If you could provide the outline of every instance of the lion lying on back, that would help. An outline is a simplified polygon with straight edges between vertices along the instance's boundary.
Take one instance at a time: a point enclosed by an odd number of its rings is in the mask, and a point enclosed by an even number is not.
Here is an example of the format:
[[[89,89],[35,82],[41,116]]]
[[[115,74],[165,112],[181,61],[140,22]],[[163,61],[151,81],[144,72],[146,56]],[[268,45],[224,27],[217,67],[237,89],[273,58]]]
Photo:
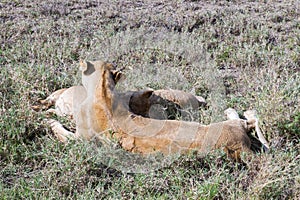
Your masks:
[[[60,140],[65,141],[69,138],[82,138],[89,139],[96,138],[103,140],[111,137],[117,139],[122,147],[128,151],[145,154],[161,152],[167,155],[173,153],[185,153],[190,151],[207,152],[212,149],[223,148],[227,155],[239,161],[241,152],[251,152],[250,148],[251,142],[247,134],[251,130],[255,128],[257,120],[255,115],[251,115],[253,118],[245,120],[239,119],[237,113],[231,110],[228,115],[230,120],[206,125],[202,125],[198,123],[173,120],[160,120],[148,118],[134,114],[129,106],[130,97],[127,95],[119,94],[114,91],[115,86],[121,75],[111,64],[100,61],[94,62],[81,62],[80,65],[82,72],[82,82],[85,89],[87,97],[83,100],[74,113],[74,118],[76,122],[76,133],[65,130],[56,120],[50,120],[49,122],[54,133]]]

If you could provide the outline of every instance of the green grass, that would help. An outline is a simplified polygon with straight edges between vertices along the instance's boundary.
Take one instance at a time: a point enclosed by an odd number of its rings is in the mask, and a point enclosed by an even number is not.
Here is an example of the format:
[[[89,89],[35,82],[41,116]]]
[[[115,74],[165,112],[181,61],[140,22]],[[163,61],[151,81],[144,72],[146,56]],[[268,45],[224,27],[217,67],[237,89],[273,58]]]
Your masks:
[[[247,2],[243,1],[170,1],[162,3],[155,1],[130,3],[110,1],[77,1],[64,2],[40,0],[36,2],[15,0],[0,3],[0,99],[0,199],[121,199],[278,199],[300,199],[299,119],[300,67],[300,10],[298,1]],[[205,97],[209,107],[203,109],[196,120],[202,123],[208,123],[224,119],[223,112],[227,107],[233,107],[240,113],[248,109],[255,108],[259,114],[261,128],[271,145],[271,152],[256,155],[252,158],[245,158],[246,166],[237,164],[226,158],[223,152],[216,151],[206,155],[188,155],[175,158],[170,164],[146,173],[123,173],[119,164],[137,163],[140,158],[127,157],[121,152],[115,161],[109,152],[95,142],[87,142],[79,141],[62,144],[57,141],[43,121],[46,116],[41,112],[34,112],[30,107],[57,89],[80,84],[81,77],[78,71],[78,63],[80,58],[93,60],[100,59],[115,63],[120,67],[126,66],[126,78],[118,86],[119,91],[152,88],[157,89],[164,88],[183,89]]]

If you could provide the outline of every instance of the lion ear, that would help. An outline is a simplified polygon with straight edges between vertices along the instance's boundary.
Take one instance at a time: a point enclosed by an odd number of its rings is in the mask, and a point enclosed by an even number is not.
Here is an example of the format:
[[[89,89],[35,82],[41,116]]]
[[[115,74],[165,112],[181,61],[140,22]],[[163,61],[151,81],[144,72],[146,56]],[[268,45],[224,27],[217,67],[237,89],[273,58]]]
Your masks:
[[[95,72],[96,69],[95,68],[94,64],[92,62],[80,60],[80,70],[82,71],[84,75],[88,76]]]
[[[149,89],[149,90],[142,91],[141,97],[148,98],[151,96],[154,91],[154,90]]]
[[[114,70],[115,70],[116,66],[111,63],[106,63],[105,65],[106,69],[111,70],[109,71]]]
[[[85,61],[81,59],[80,59],[79,63],[80,67],[80,70],[84,72],[87,68],[87,64],[86,61]]]

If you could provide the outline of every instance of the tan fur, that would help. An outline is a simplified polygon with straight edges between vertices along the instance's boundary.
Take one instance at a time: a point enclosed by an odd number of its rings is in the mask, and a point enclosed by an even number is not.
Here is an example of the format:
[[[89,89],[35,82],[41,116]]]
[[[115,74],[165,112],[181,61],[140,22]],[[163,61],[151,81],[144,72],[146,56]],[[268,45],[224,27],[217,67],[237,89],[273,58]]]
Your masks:
[[[201,153],[206,153],[213,149],[220,148],[224,148],[229,156],[239,160],[241,152],[251,152],[250,148],[251,142],[247,134],[249,130],[246,120],[238,119],[231,119],[223,122],[206,125],[202,125],[198,123],[173,120],[159,120],[141,117],[129,112],[125,105],[123,104],[123,100],[119,97],[114,103],[113,109],[114,121],[118,122],[116,126],[118,134],[118,138],[123,148],[129,151],[145,154],[153,153],[158,151],[165,154],[180,153],[184,153],[196,150]]]
[[[200,107],[198,106],[202,106],[206,104],[205,100],[201,97],[197,97],[193,95],[190,93],[179,90],[167,89],[169,90],[158,90],[154,91],[152,97],[151,101],[156,101],[155,96],[162,98],[175,103],[179,105],[182,109],[191,107],[192,109],[196,110]]]
[[[149,98],[149,102],[150,106],[147,111],[146,115],[141,115],[148,117],[156,119],[176,119],[179,117],[182,119],[190,121],[190,116],[199,111],[199,107],[206,104],[205,100],[201,97],[197,97],[189,93],[179,90],[167,89],[169,90],[155,90]]]
[[[101,138],[113,137],[117,139],[123,148],[129,151],[144,154],[159,152],[166,154],[177,153],[183,153],[195,150],[201,153],[206,153],[212,149],[223,148],[228,155],[233,158],[239,160],[241,152],[250,152],[250,140],[247,133],[251,127],[247,120],[237,119],[230,119],[223,122],[206,125],[202,125],[198,123],[173,120],[160,120],[147,118],[131,113],[128,103],[128,97],[125,95],[120,95],[114,92],[114,88],[118,79],[115,73],[117,73],[111,65],[101,61],[85,63],[81,61],[81,66],[83,70],[82,76],[83,84],[87,92],[87,97],[82,103],[78,112],[75,113],[76,125],[76,130],[75,137],[90,139],[94,137]],[[70,132],[51,126],[57,136],[68,136]]]
[[[84,87],[82,86],[74,86],[64,90],[64,91],[57,99],[55,102],[55,109],[49,109],[48,112],[54,112],[56,115],[61,116],[70,116],[72,119],[75,111],[79,109],[79,105],[84,101],[87,95],[86,96],[86,91]]]
[[[36,105],[32,106],[32,109],[38,111],[42,109],[47,109],[53,105],[55,105],[56,102],[59,97],[66,89],[64,88],[65,89],[61,89],[54,92],[44,100],[41,100],[38,102],[42,105]]]
[[[155,106],[159,105],[160,110],[156,111],[161,113],[165,112],[166,117],[163,119],[169,119],[168,117],[173,113],[177,112],[181,110],[181,108],[191,108],[195,111],[198,111],[198,107],[205,104],[205,100],[197,99],[202,97],[197,97],[189,93],[183,91],[175,90],[144,90],[142,91],[136,91],[121,93],[121,94],[126,96],[129,106],[130,110],[134,113],[141,116],[154,118],[159,119],[157,115],[149,114]],[[82,86],[72,86],[72,87],[56,91],[44,100],[40,101],[41,106],[35,106],[34,108],[35,110],[48,109],[46,113],[53,113],[59,116],[70,116],[70,118],[73,118],[74,112],[87,96],[85,88]],[[49,108],[54,105],[54,109]]]

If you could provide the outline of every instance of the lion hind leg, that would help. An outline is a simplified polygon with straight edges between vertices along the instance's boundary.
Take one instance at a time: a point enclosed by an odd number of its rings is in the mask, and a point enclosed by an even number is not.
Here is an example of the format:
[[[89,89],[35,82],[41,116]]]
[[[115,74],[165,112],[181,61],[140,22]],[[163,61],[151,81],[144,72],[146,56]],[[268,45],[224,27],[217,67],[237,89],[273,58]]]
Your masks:
[[[67,130],[62,126],[62,124],[55,120],[51,119],[45,121],[47,122],[45,123],[49,124],[54,134],[59,140],[60,141],[64,143],[65,143],[70,139],[75,139],[75,135],[74,133]]]

